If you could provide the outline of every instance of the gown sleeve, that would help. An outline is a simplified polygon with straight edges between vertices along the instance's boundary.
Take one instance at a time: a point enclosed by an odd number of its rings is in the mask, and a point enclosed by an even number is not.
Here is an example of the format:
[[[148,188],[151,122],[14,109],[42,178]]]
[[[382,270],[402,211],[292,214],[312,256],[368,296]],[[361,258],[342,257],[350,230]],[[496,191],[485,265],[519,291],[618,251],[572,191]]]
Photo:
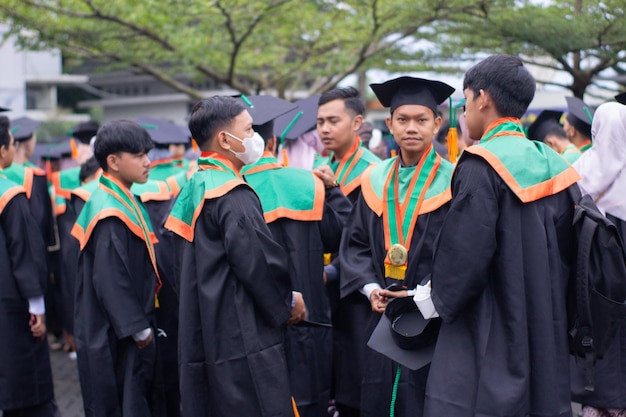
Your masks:
[[[325,253],[333,253],[338,251],[343,229],[350,215],[352,205],[338,187],[334,187],[326,190],[323,215],[320,228]]]
[[[491,169],[482,159],[469,155],[457,166],[452,182],[453,197],[450,209],[443,224],[435,251],[432,277],[432,299],[436,309],[443,321],[452,322],[457,318],[469,301],[478,296],[487,285],[490,265],[497,248],[496,226],[499,212],[496,185],[488,173]]]
[[[94,245],[93,284],[96,295],[100,303],[105,310],[115,332],[119,339],[130,336],[151,326],[144,310],[144,306],[134,288],[133,281],[139,278],[130,276],[131,262],[139,260],[132,260],[127,245],[124,241],[131,233],[121,220],[111,217],[98,222],[94,230],[92,238]]]
[[[252,191],[244,187],[237,187],[229,193],[228,198],[220,198],[217,205],[217,223],[222,230],[223,241],[231,269],[254,300],[260,311],[272,326],[279,326],[287,321],[291,315],[291,288],[288,270],[288,258],[282,247],[273,240],[270,230],[266,224],[261,210],[260,203]]]

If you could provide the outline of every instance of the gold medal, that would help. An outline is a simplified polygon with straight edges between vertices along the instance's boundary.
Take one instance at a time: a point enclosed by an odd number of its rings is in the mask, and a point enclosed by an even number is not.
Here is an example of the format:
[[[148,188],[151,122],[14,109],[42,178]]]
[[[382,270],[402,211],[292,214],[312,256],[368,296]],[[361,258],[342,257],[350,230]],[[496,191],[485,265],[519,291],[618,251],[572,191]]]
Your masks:
[[[407,261],[408,255],[407,249],[403,245],[399,244],[393,244],[388,251],[387,256],[392,266],[398,266],[405,265]]]

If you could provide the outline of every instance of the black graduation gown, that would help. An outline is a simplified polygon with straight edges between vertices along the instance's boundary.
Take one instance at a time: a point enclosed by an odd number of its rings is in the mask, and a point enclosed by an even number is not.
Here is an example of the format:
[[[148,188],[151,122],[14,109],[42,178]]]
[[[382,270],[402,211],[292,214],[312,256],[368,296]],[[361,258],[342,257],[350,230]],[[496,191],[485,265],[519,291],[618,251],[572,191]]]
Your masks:
[[[523,204],[484,159],[466,152],[457,165],[452,182],[453,199],[435,250],[432,278],[432,300],[443,321],[427,381],[425,417],[453,416],[562,417],[571,416],[566,307],[566,292],[571,273],[574,237],[572,225],[573,202],[566,191]]]
[[[582,404],[602,409],[626,409],[626,323],[622,323],[614,340],[602,360],[598,361],[594,367],[595,392],[585,391],[586,380],[584,364],[577,364],[575,358],[570,357],[572,400]],[[607,213],[608,218],[616,225],[622,241],[626,241],[626,222]]]
[[[356,296],[368,301],[359,290],[366,284],[377,283],[383,288],[393,283],[402,285],[409,289],[414,289],[431,271],[433,251],[436,239],[449,207],[447,203],[433,212],[422,214],[417,219],[408,255],[408,266],[404,281],[384,278],[384,262],[386,255],[383,219],[373,212],[361,195],[357,202],[344,231],[340,249],[341,275],[341,297]],[[371,417],[388,415],[391,401],[393,383],[397,367],[393,361],[366,346],[367,341],[382,316],[370,310],[365,325],[365,343],[354,350],[352,357],[353,363],[361,366],[362,380],[360,385],[361,393],[360,407],[362,417]],[[417,371],[402,368],[397,394],[395,409],[395,416],[422,416],[426,380],[428,373],[428,366]]]
[[[173,234],[163,228],[166,219],[172,204],[172,200],[158,201],[144,201],[144,205],[152,223],[153,230],[159,241],[154,247],[162,285],[158,295],[159,306],[156,310],[156,316],[158,343],[158,375],[157,380],[158,388],[164,395],[167,417],[175,417],[180,415],[180,402],[178,368],[178,325],[179,311],[178,298],[174,284],[173,255]]]
[[[80,382],[86,416],[154,416],[156,408],[153,396],[152,383],[156,357],[156,345],[155,340],[142,350],[137,347],[131,336],[151,326],[155,336],[154,318],[156,278],[144,242],[131,232],[121,220],[113,216],[99,221],[79,257],[76,288],[74,320]]]
[[[60,282],[62,297],[62,317],[63,327],[68,334],[73,335],[74,331],[73,309],[74,305],[74,291],[76,279],[78,257],[80,252],[80,247],[78,242],[71,234],[71,230],[79,213],[74,213],[68,204],[64,213],[57,216],[57,221],[58,233],[60,244],[60,265],[61,277]]]
[[[28,203],[24,194],[19,194],[10,200],[0,215],[0,315],[0,401],[0,410],[10,410],[38,405],[52,400],[54,395],[47,340],[36,340],[30,331],[28,298],[43,296],[47,278],[45,263],[45,246],[38,229],[28,208]]]
[[[322,278],[323,272],[323,254],[337,252],[344,224],[350,213],[351,205],[339,188],[326,189],[322,220],[317,222],[292,220],[287,218],[281,218],[268,224],[273,237],[287,252],[289,263],[289,273],[293,290],[302,292],[307,308],[307,319],[313,322],[331,325],[330,305]],[[330,394],[332,359],[332,329],[328,327],[308,327],[298,325],[287,327],[285,346],[290,377],[291,391],[294,397],[301,417],[312,416],[323,416],[327,411]]]
[[[272,238],[264,219],[258,198],[248,186],[238,186],[222,196],[205,201],[195,225],[195,238],[193,242],[179,239],[181,258],[179,262],[180,274],[180,320],[179,333],[181,398],[183,415],[196,417],[245,416],[293,416],[283,338],[284,327],[280,326],[290,318],[291,304],[291,286],[289,280],[287,258],[283,250]]]

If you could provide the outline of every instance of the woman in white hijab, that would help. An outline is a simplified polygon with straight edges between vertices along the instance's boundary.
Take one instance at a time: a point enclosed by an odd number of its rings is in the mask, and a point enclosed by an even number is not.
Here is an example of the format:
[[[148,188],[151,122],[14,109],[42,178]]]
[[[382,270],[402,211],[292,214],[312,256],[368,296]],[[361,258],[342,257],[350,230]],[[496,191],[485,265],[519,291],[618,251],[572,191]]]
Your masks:
[[[593,146],[572,165],[578,170],[582,178],[579,185],[583,192],[591,195],[599,209],[616,224],[623,240],[626,240],[626,106],[615,102],[603,104],[596,110],[592,125]],[[603,359],[597,363],[594,369],[596,387],[594,392],[586,392],[583,387],[585,378],[583,370],[575,365],[571,366],[573,400],[583,404],[582,417],[626,417],[626,325],[622,325],[614,342]]]

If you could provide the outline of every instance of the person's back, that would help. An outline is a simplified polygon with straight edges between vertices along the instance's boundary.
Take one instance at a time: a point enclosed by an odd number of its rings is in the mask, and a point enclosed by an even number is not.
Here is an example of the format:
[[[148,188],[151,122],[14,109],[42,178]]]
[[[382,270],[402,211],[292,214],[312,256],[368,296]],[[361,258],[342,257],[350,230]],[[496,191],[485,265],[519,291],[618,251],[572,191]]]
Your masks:
[[[165,226],[180,237],[177,242],[180,257],[177,261],[180,286],[179,364],[181,401],[184,414],[195,416],[225,416],[240,415],[269,416],[293,416],[281,325],[289,320],[292,294],[284,251],[273,239],[266,225],[258,198],[238,174],[243,165],[257,161],[263,150],[263,140],[252,132],[252,119],[243,106],[233,98],[217,96],[197,102],[192,111],[189,124],[193,136],[203,152],[198,162],[199,171],[192,176],[181,191]],[[300,298],[295,297],[296,306],[304,308]]]
[[[534,94],[534,80],[516,57],[492,56],[469,70],[464,79],[467,123],[471,137],[481,137],[480,143],[466,149],[457,166],[452,181],[452,205],[443,226],[435,252],[432,276],[432,304],[424,304],[423,297],[416,295],[416,302],[427,318],[436,312],[443,320],[427,384],[425,416],[571,416],[569,393],[567,388],[569,355],[567,335],[566,295],[573,257],[573,203],[566,189],[580,178],[566,161],[546,146],[526,139],[519,118],[524,113]],[[510,85],[516,85],[516,91],[507,90]]]
[[[593,198],[599,209],[616,225],[623,242],[626,238],[626,115],[626,106],[616,103],[606,103],[597,108],[592,125],[593,146],[578,159],[574,165],[582,177],[579,183],[582,190]],[[591,417],[603,415],[617,416],[626,415],[626,324],[622,324],[616,336],[603,359],[596,363],[594,370],[595,391],[591,392],[585,389],[586,381],[585,369],[572,361],[571,367],[572,379],[572,399],[583,404],[582,417]]]

